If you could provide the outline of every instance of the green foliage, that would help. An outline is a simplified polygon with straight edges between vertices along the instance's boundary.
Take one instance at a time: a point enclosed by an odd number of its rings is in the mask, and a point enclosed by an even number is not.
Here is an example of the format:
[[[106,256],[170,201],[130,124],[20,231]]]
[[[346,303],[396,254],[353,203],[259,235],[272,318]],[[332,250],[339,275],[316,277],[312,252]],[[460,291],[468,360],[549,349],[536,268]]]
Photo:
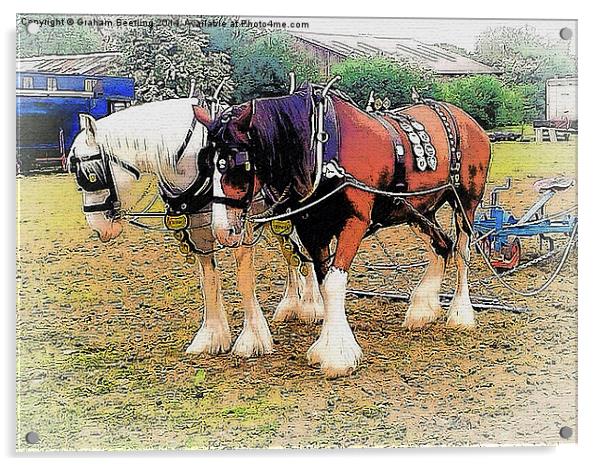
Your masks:
[[[16,58],[24,58],[42,55],[65,54],[77,54],[106,51],[106,42],[99,28],[88,26],[82,26],[76,25],[60,27],[48,27],[44,26],[40,28],[37,34],[30,34],[27,30],[26,26],[21,22],[21,17],[17,16],[17,25]]]
[[[308,81],[320,81],[320,76],[317,65],[308,54],[294,47],[294,40],[290,35],[281,32],[263,33],[253,30],[242,32],[236,29],[220,28],[209,30],[211,40],[207,49],[210,50],[229,53],[232,67],[232,78],[235,88],[233,95],[235,101],[245,101],[258,97],[273,96],[285,94],[289,87],[289,72],[293,71],[296,76],[297,82]]]
[[[137,99],[143,102],[188,96],[193,79],[197,89],[207,94],[212,94],[222,80],[230,76],[231,69],[227,54],[219,52],[209,52],[204,49],[208,44],[208,35],[200,29],[190,25],[164,26],[159,25],[152,28],[128,28],[112,36],[112,46],[123,53],[117,71],[121,74],[132,76],[136,82]],[[227,99],[231,94],[232,84],[227,81],[222,96]]]
[[[482,75],[484,76],[470,76],[437,83],[434,92],[435,98],[451,103],[463,109],[478,121],[480,125],[487,129],[503,125],[520,124],[528,118],[532,118],[532,113],[526,113],[529,108],[525,103],[530,96],[531,86],[513,86],[505,85],[498,77]]]
[[[203,384],[206,380],[206,372],[204,369],[200,368],[195,373],[193,382],[195,386],[202,386]]]
[[[538,84],[520,84],[513,87],[522,99],[523,122],[533,122],[533,120],[543,117],[545,114],[545,87]]]
[[[426,71],[408,63],[403,63],[388,58],[376,57],[370,58],[349,58],[332,67],[331,75],[341,75],[341,80],[337,86],[352,97],[360,106],[365,107],[371,91],[375,91],[375,96],[389,99],[394,107],[410,102],[412,87],[424,94],[432,93],[433,81],[431,74]]]

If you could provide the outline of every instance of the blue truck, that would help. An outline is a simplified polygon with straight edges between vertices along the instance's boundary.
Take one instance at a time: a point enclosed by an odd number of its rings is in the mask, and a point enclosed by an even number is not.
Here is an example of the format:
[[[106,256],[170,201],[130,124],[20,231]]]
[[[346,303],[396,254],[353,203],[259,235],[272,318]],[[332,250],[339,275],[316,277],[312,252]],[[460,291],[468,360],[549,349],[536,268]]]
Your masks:
[[[17,168],[18,172],[26,174],[36,169],[61,167],[75,137],[79,131],[79,113],[89,113],[97,119],[129,106],[135,98],[133,78],[111,76],[58,74],[46,72],[16,72],[16,116]]]

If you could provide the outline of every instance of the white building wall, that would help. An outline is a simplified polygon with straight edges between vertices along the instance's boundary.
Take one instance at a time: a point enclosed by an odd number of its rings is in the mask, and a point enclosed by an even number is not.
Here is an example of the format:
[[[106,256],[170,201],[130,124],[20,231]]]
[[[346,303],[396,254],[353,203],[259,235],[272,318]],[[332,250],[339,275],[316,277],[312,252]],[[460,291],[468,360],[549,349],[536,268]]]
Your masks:
[[[577,105],[577,77],[571,77],[569,78],[557,78],[549,79],[546,83],[546,120],[553,120],[567,117],[571,120],[578,120]]]

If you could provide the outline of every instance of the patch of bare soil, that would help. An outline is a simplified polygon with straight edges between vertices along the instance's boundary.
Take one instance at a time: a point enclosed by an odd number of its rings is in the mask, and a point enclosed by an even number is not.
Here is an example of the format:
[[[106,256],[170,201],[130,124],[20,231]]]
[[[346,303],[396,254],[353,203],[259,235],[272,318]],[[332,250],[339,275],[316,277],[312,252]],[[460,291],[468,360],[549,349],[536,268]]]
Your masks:
[[[576,427],[577,333],[577,255],[575,249],[557,281],[545,293],[533,298],[518,298],[494,282],[478,283],[490,274],[474,251],[471,267],[471,294],[498,297],[507,305],[528,307],[531,312],[519,314],[500,311],[479,311],[475,331],[449,330],[442,320],[420,331],[410,332],[401,327],[408,304],[379,298],[363,299],[347,296],[348,318],[365,355],[359,369],[349,377],[329,381],[306,363],[305,352],[319,334],[320,326],[297,323],[272,324],[275,352],[270,356],[245,360],[226,355],[215,357],[183,353],[201,323],[202,305],[197,267],[184,264],[174,240],[163,234],[138,231],[128,227],[122,236],[106,246],[94,239],[80,212],[80,200],[71,177],[54,175],[20,179],[17,343],[18,347],[18,448],[24,450],[166,449],[298,447],[383,447],[430,445],[515,444],[556,444],[561,426]],[[366,239],[351,271],[350,288],[410,291],[417,283],[423,270],[369,271],[363,264],[389,261],[376,238]],[[266,239],[257,250],[258,296],[266,315],[271,316],[284,290],[285,267],[273,238]],[[398,263],[410,263],[425,259],[424,246],[406,226],[382,231],[378,238]],[[234,335],[242,328],[242,315],[231,253],[219,252],[224,294]],[[530,187],[534,179],[515,179],[514,195],[504,197],[505,204],[522,213],[538,196]],[[508,277],[516,287],[529,288],[543,283],[558,259]],[[575,203],[575,192],[565,192],[552,201],[549,211],[554,212]],[[523,242],[527,259],[538,254],[536,240]],[[24,443],[28,431],[38,431],[41,441],[35,446]],[[456,272],[452,265],[444,284],[445,291],[452,291]],[[562,248],[567,238],[556,242]]]

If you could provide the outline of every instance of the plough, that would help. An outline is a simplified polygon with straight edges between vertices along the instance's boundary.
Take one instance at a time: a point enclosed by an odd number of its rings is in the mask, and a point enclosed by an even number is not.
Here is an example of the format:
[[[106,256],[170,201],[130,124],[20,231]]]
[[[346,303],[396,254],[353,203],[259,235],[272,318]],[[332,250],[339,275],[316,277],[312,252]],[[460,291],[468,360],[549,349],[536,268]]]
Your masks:
[[[539,199],[521,216],[517,218],[512,212],[503,208],[499,201],[499,193],[511,189],[511,178],[507,179],[504,185],[495,187],[491,192],[489,205],[482,202],[481,206],[485,211],[477,215],[473,228],[476,237],[473,241],[495,273],[481,282],[497,277],[508,287],[501,277],[505,275],[547,259],[556,253],[553,235],[563,234],[569,238],[564,250],[563,256],[555,271],[539,289],[526,292],[509,287],[513,291],[523,296],[532,296],[546,289],[559,273],[576,238],[577,216],[571,213],[576,210],[576,206],[548,216],[545,211],[546,204],[559,192],[573,187],[574,181],[567,178],[556,178],[539,180],[533,186],[540,194]],[[528,312],[527,308],[506,305],[495,297],[473,296],[473,305],[475,309],[494,309],[518,313]],[[520,265],[521,253],[520,238],[538,237],[540,250],[548,249],[540,257]],[[370,291],[348,289],[348,293],[360,297],[380,297],[408,302],[411,296],[406,292],[374,290]],[[425,266],[427,262],[421,262],[407,265],[397,264],[392,262],[388,264],[365,264],[366,268],[373,270],[400,270]],[[442,294],[439,299],[444,306],[449,304],[452,296],[448,294]],[[391,259],[384,244],[376,237],[387,256]]]
[[[520,238],[531,237],[539,237],[540,252],[546,249],[548,253],[554,250],[554,239],[551,235],[559,234],[570,235],[577,221],[577,217],[570,213],[574,208],[569,209],[552,216],[546,216],[545,206],[556,193],[570,188],[575,183],[571,179],[559,177],[537,181],[533,187],[540,193],[539,199],[521,216],[517,218],[512,212],[503,208],[499,202],[499,193],[511,189],[511,179],[508,178],[505,185],[495,187],[491,193],[489,205],[481,204],[488,211],[477,216],[473,228],[478,235],[481,248],[488,257],[493,267],[499,270],[511,270],[519,265],[521,258],[521,245]]]

